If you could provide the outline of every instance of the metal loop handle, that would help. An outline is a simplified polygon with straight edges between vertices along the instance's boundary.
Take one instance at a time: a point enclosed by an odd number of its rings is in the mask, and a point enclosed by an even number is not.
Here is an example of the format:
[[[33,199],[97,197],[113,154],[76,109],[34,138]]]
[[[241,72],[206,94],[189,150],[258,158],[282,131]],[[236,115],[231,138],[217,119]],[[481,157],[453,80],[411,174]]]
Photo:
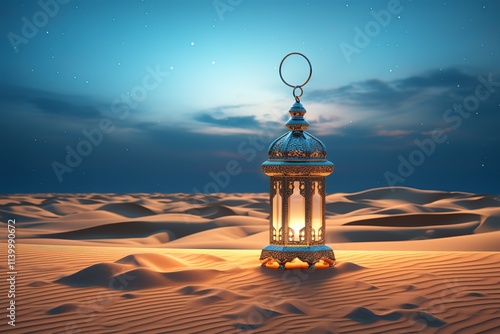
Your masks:
[[[279,72],[281,80],[288,86],[292,88],[294,88],[294,97],[298,96],[295,95],[295,91],[296,87],[301,89],[301,93],[298,97],[299,97],[302,95],[302,87],[306,85],[309,81],[312,75],[312,66],[308,58],[304,55],[300,53],[296,52],[292,52],[285,56],[280,63]],[[301,85],[292,85],[286,82],[283,77],[282,74],[282,66],[285,60],[292,55],[297,55],[301,56],[307,61],[309,65],[310,71],[309,75],[306,81]]]
[[[300,98],[303,94],[303,90],[301,86],[295,86],[293,90],[293,95],[296,101],[296,102],[300,102]],[[296,90],[298,89],[300,90],[300,94],[298,95],[296,94]]]

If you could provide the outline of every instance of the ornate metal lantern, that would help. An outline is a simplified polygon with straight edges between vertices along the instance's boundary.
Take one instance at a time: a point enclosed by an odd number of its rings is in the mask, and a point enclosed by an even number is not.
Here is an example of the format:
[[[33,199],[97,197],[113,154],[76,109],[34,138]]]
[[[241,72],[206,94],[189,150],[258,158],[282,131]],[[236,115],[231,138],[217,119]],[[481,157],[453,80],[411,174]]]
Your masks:
[[[300,101],[303,92],[302,88],[309,80],[312,74],[312,67],[308,59],[302,54],[294,52],[287,55],[281,62],[279,71],[281,78],[285,84],[293,88],[293,94],[295,102],[289,111],[291,117],[284,125],[290,130],[272,142],[268,151],[269,159],[262,164],[262,171],[270,177],[270,201],[271,205],[270,226],[270,244],[262,250],[260,259],[263,266],[284,269],[288,267],[296,267],[290,262],[299,260],[307,264],[309,269],[314,270],[319,261],[325,266],[333,266],[335,262],[334,254],[331,248],[325,245],[325,178],[333,172],[334,166],[331,162],[326,160],[326,147],[321,141],[306,131],[310,124],[303,118],[306,111]],[[282,77],[281,70],[284,60],[294,54],[304,57],[309,64],[310,70],[309,76],[305,83],[299,86],[289,85]]]

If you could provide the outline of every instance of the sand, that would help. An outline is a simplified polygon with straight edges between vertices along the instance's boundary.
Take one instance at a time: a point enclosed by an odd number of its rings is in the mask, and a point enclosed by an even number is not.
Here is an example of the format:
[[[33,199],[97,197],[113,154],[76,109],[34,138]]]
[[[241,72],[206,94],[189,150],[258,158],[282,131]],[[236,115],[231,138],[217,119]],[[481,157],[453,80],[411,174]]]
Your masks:
[[[301,270],[280,271],[259,267],[260,248],[268,244],[268,194],[37,194],[0,196],[0,217],[3,225],[0,270],[1,332],[30,333],[277,333],[500,333],[500,197],[493,195],[420,190],[400,187],[395,189],[381,188],[355,193],[338,193],[327,196],[327,244],[334,249],[337,261],[334,268],[313,271]],[[16,327],[8,326],[7,269],[6,221],[16,219]]]

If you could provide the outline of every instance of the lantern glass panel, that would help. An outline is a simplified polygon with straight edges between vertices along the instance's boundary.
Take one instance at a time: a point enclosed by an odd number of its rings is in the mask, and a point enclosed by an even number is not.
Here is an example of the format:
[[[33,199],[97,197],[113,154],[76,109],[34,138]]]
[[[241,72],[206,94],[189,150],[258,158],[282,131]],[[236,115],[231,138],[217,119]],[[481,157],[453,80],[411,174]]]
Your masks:
[[[275,194],[273,198],[272,217],[272,224],[273,226],[272,237],[271,237],[273,241],[282,240],[282,235],[280,235],[280,230],[282,233],[282,210],[281,181],[274,181]]]
[[[314,184],[314,193],[312,197],[312,241],[318,241],[321,228],[323,223],[323,218],[322,197],[319,190],[319,182],[315,181]]]
[[[289,241],[300,241],[300,233],[301,229],[305,227],[305,198],[301,195],[300,190],[300,181],[293,181],[293,192],[288,200],[288,207],[289,229],[293,230],[289,232]]]

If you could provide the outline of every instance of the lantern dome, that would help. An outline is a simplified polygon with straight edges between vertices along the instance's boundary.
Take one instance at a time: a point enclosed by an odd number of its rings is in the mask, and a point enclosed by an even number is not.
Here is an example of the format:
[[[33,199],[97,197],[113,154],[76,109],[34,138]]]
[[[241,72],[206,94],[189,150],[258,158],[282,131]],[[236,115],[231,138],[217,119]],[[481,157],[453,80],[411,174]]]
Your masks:
[[[309,124],[304,118],[306,110],[300,102],[295,102],[289,111],[291,117],[285,125],[290,131],[284,134],[271,143],[268,153],[269,155],[269,159],[275,159],[287,161],[305,161],[309,160],[322,161],[326,161],[326,147],[320,140],[304,130],[308,128]]]
[[[309,133],[304,131],[299,131],[295,130],[284,134],[278,138],[270,145],[268,153],[270,159],[275,159],[287,161],[308,161],[312,160],[317,161],[324,161],[326,158],[326,147],[321,141]]]
[[[290,131],[282,135],[273,141],[270,146],[268,152],[268,160],[262,164],[262,169],[265,174],[269,176],[296,176],[300,175],[305,176],[326,176],[332,173],[334,168],[334,164],[326,160],[326,147],[319,139],[304,130],[308,128],[309,124],[304,118],[306,110],[300,102],[295,102],[289,111],[291,118],[284,124]]]

